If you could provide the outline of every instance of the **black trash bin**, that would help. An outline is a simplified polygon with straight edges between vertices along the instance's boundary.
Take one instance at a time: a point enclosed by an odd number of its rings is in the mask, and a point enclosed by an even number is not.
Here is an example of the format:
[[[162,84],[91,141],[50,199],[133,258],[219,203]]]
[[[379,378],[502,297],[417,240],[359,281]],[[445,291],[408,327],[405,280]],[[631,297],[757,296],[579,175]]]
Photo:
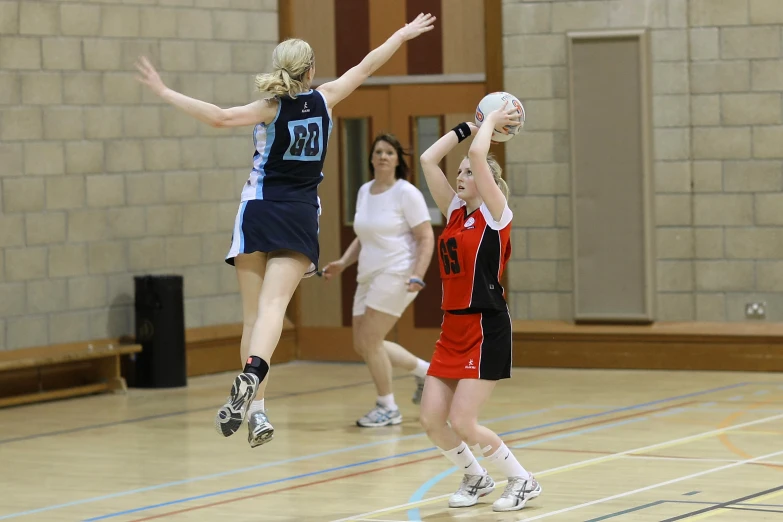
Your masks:
[[[183,277],[178,275],[146,275],[134,277],[135,289],[135,328],[136,342],[142,345],[142,351],[136,355],[131,386],[139,388],[163,388],[182,387],[187,385],[183,283]]]

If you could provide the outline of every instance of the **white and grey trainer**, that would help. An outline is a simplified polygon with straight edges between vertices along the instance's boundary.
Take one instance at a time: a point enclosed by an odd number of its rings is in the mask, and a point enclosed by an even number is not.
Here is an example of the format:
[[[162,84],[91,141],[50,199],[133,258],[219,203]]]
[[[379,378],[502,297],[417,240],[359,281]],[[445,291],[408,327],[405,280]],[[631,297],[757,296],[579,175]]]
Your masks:
[[[365,415],[356,421],[357,426],[362,427],[380,427],[392,425],[399,425],[402,421],[402,415],[398,408],[393,410],[384,407],[380,403],[376,403],[376,406]]]
[[[274,428],[269,421],[268,417],[264,411],[256,411],[248,415],[248,441],[252,449],[253,448],[269,442],[274,437]]]
[[[465,507],[469,507],[477,504],[479,498],[486,496],[493,492],[495,487],[494,481],[488,474],[478,475],[465,474],[459,488],[449,499],[449,507],[454,508]]]
[[[529,479],[518,477],[510,477],[504,491],[500,498],[493,503],[493,510],[497,512],[512,511],[523,509],[528,501],[539,496],[543,489],[532,474]]]

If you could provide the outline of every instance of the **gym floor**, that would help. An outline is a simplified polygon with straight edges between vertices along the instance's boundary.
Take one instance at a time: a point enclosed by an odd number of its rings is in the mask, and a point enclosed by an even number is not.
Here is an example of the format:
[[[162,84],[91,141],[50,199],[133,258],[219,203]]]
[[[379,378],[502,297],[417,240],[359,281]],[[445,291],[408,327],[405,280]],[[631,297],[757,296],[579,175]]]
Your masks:
[[[0,520],[141,522],[149,520],[192,521],[508,521],[550,519],[556,521],[671,521],[686,520],[743,521],[780,520],[783,515],[783,378],[778,374],[699,372],[559,370],[514,368],[513,378],[498,385],[481,421],[502,435],[525,467],[536,474],[544,493],[519,512],[494,513],[490,505],[501,494],[505,481],[490,468],[498,488],[473,508],[448,509],[447,496],[457,488],[462,476],[435,450],[418,425],[417,407],[409,401],[415,386],[412,376],[400,375],[395,378],[395,395],[405,418],[400,426],[376,429],[357,428],[354,421],[373,406],[375,393],[364,365],[299,362],[273,366],[266,404],[277,435],[269,444],[250,450],[244,429],[228,440],[216,434],[212,422],[230,387],[234,373],[192,378],[185,389],[130,390],[127,395],[103,395],[0,410]]]

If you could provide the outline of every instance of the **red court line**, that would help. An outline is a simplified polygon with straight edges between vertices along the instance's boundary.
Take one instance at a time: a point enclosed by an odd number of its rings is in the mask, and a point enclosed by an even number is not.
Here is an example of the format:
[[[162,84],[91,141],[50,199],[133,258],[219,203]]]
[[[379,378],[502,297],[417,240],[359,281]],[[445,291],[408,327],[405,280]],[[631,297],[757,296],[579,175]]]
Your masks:
[[[129,522],[143,522],[231,503],[298,489],[363,475],[432,460],[443,458],[440,453],[432,456],[380,467],[344,475],[319,480],[259,493],[224,500],[202,505],[168,512],[134,520]],[[690,405],[699,401],[693,400],[659,408],[631,414],[593,421],[579,425],[526,436],[504,441],[509,444],[531,439],[577,430],[589,427],[647,415],[654,413]]]

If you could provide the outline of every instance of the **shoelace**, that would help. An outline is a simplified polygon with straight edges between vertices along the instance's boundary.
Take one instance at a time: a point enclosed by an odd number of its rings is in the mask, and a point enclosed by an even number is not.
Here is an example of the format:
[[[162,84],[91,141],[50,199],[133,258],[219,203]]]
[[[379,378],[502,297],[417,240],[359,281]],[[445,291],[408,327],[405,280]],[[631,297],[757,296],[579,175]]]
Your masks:
[[[476,494],[483,479],[483,476],[465,475],[458,491],[458,493],[465,493],[471,496],[476,495]]]
[[[379,407],[375,407],[367,416],[372,422],[383,420],[387,420],[391,418],[391,413]]]
[[[520,498],[524,495],[528,481],[520,478],[509,481],[502,496],[514,496]]]

